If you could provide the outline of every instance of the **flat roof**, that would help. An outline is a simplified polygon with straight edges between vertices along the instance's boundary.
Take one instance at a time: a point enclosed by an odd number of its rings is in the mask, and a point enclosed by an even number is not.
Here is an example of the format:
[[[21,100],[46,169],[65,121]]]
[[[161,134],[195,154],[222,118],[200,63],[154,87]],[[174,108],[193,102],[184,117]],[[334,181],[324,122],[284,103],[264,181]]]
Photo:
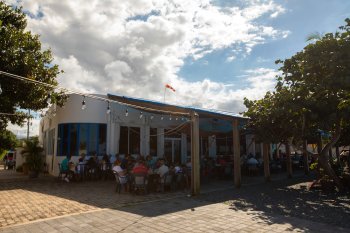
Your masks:
[[[237,119],[245,120],[249,119],[238,114],[226,111],[202,108],[190,106],[183,106],[163,103],[151,100],[144,99],[117,95],[108,93],[107,95],[109,99],[118,101],[123,103],[136,105],[137,106],[151,108],[159,110],[179,112],[184,113],[188,113],[194,111],[198,113],[200,117],[204,117],[217,118],[228,120]]]

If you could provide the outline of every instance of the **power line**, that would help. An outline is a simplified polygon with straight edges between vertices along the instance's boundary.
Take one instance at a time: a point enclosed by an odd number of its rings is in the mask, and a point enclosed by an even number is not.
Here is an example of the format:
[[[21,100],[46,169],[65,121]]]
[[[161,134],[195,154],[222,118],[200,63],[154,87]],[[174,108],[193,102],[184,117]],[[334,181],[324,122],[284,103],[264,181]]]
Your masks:
[[[162,110],[146,107],[133,104],[125,103],[111,99],[105,98],[103,97],[85,93],[57,86],[39,81],[31,79],[21,76],[2,71],[0,71],[0,74],[22,81],[25,81],[44,86],[54,89],[56,89],[68,94],[74,94],[89,98],[112,103],[117,103],[126,106],[138,109],[140,109],[148,111],[160,113],[164,113],[178,115],[183,115],[187,116],[191,114],[189,113],[178,112]]]

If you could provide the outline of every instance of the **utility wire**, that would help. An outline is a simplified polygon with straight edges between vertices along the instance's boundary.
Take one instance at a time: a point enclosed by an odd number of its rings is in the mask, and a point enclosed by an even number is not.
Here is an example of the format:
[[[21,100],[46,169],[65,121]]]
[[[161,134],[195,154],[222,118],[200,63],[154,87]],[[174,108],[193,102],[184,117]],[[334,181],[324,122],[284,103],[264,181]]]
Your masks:
[[[105,98],[103,97],[85,93],[57,86],[39,81],[17,75],[2,71],[0,71],[0,74],[13,78],[18,80],[25,81],[40,85],[59,90],[65,93],[71,94],[75,94],[93,99],[95,99],[107,102],[116,103],[126,106],[138,109],[140,109],[153,112],[164,113],[178,115],[183,115],[187,116],[191,114],[190,113],[186,113],[180,112],[161,110],[142,106],[126,103],[125,103],[111,99]]]

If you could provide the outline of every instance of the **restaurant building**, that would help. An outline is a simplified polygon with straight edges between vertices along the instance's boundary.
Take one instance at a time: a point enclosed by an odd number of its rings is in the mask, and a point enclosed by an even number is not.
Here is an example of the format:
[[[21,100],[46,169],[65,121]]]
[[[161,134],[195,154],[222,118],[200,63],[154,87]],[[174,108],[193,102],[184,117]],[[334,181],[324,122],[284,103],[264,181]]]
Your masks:
[[[85,153],[88,157],[96,154],[100,157],[106,154],[112,157],[118,154],[122,157],[128,154],[135,156],[140,155],[145,156],[149,155],[159,158],[165,158],[168,162],[179,163],[187,163],[191,158],[191,118],[189,113],[194,112],[198,114],[199,124],[199,153],[201,157],[208,156],[215,159],[219,156],[232,157],[234,153],[233,144],[233,119],[238,120],[238,127],[242,128],[247,119],[231,113],[188,107],[177,106],[146,100],[108,94],[104,95],[93,95],[97,98],[84,97],[80,95],[71,94],[63,107],[52,105],[40,122],[39,137],[46,155],[46,163],[50,174],[57,175],[59,171],[58,165],[68,154],[73,162],[77,162],[80,155]],[[256,145],[252,146],[252,135],[246,135],[241,133],[239,137],[240,155],[257,151]]]

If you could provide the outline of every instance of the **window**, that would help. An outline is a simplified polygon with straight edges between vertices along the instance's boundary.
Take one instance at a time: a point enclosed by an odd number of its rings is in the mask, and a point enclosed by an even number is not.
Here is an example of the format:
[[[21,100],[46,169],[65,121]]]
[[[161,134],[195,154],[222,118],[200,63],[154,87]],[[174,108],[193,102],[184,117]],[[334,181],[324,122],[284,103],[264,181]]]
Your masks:
[[[73,156],[77,156],[83,153],[90,155],[96,153],[99,155],[103,155],[106,151],[106,137],[107,128],[106,124],[84,123],[72,123],[68,124],[59,124],[58,131],[57,156],[66,156],[68,155]]]
[[[88,139],[87,141],[88,129],[88,124],[80,124],[79,131],[79,155],[84,154],[82,153],[87,154],[87,145]]]
[[[217,155],[232,155],[233,153],[233,149],[232,151],[233,145],[232,137],[219,137],[221,138],[217,138],[216,141]]]
[[[151,128],[150,131],[150,155],[153,156],[157,156],[157,144],[158,146],[157,139],[157,128]]]
[[[133,127],[121,126],[120,130],[120,134],[119,153],[122,154],[139,154],[140,152],[140,128],[138,127]]]

